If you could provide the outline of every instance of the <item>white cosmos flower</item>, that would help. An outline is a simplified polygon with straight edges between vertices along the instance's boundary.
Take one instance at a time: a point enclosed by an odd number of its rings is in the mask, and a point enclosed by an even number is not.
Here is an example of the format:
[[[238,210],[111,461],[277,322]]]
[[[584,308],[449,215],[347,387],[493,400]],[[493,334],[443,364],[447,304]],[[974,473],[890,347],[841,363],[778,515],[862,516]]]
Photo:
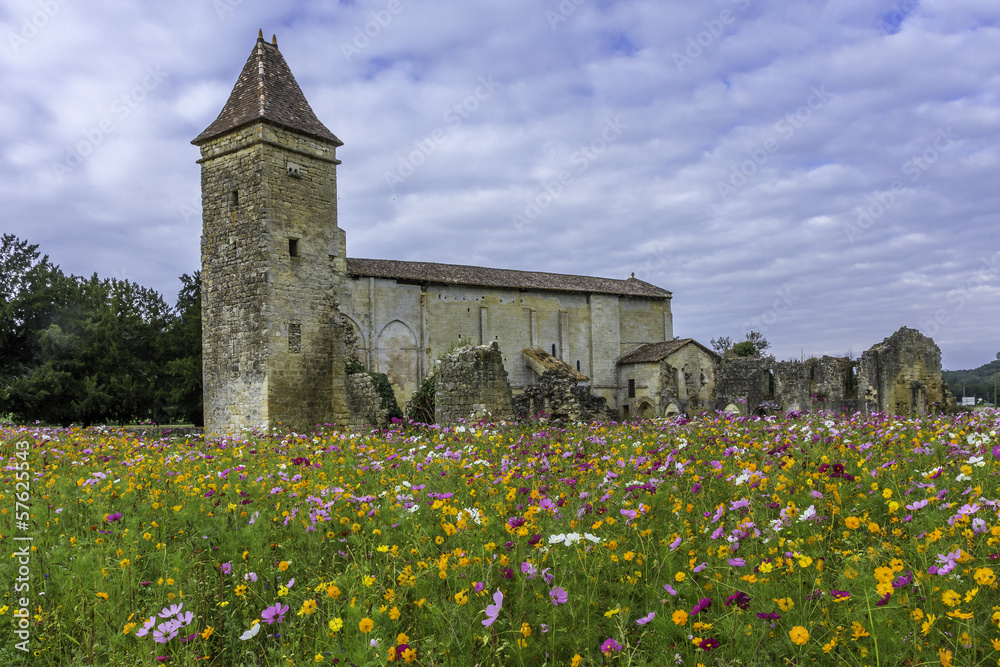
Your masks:
[[[255,623],[252,627],[241,635],[240,638],[241,641],[245,641],[254,637],[259,633],[261,627],[259,623]]]

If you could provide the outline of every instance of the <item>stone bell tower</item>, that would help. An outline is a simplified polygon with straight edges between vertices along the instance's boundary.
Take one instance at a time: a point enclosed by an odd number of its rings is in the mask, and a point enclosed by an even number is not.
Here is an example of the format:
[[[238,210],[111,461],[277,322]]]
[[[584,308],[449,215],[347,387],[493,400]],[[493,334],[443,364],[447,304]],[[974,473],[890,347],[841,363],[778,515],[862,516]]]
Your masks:
[[[304,432],[321,423],[346,424],[345,328],[337,309],[336,289],[346,278],[345,234],[337,226],[336,149],[343,143],[316,118],[273,39],[268,44],[261,33],[219,117],[192,142],[200,148],[203,217],[202,254],[203,356],[205,434],[235,433],[257,426],[276,426]]]

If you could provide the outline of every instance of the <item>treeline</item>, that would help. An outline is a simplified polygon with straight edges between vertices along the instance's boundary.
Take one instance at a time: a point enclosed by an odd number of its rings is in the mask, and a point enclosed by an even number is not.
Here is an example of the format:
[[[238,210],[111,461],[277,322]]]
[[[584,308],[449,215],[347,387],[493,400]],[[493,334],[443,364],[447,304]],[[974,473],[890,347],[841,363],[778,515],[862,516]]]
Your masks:
[[[977,402],[981,401],[992,404],[995,402],[995,397],[1000,391],[996,388],[1000,387],[1000,353],[997,353],[997,360],[988,363],[976,369],[953,371],[943,371],[942,376],[947,382],[952,393],[961,401],[962,395],[975,397]]]
[[[200,273],[181,276],[182,286],[175,307],[170,307],[158,292],[124,280],[66,275],[34,246],[10,234],[0,238],[0,417],[24,423],[73,424],[160,422],[202,424],[201,314]]]

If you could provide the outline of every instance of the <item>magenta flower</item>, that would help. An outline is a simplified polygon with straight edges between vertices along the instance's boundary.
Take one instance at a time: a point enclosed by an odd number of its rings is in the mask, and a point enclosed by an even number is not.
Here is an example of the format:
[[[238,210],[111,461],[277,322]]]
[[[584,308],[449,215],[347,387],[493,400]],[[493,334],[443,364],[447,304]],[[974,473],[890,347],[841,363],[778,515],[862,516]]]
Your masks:
[[[269,624],[278,623],[283,622],[285,614],[289,611],[289,607],[279,602],[265,609],[261,613],[261,620]]]
[[[558,605],[566,603],[568,599],[568,595],[566,591],[561,587],[555,587],[550,590],[550,597],[554,605],[558,606]]]
[[[622,651],[622,646],[618,642],[611,638],[608,638],[601,646],[601,650],[606,656],[614,651]]]
[[[114,513],[108,515],[107,520],[109,523],[118,521],[124,516],[120,513]]]
[[[664,585],[664,590],[669,594],[672,596],[677,596],[677,592],[669,583]]]
[[[831,589],[830,593],[835,601],[845,600],[852,595],[847,591],[840,590],[836,589]]]
[[[476,593],[482,592],[484,588],[484,584],[481,582],[475,582],[474,584],[474,588]]]
[[[526,576],[529,580],[534,579],[537,575],[537,567],[526,561],[521,563],[521,570]]]
[[[487,627],[491,626],[496,620],[502,608],[504,596],[501,590],[497,589],[493,596],[494,604],[490,605],[487,605],[485,612],[486,612],[487,618],[482,621],[482,624]]]
[[[675,540],[671,542],[669,546],[670,550],[670,551],[674,551],[679,547],[682,542],[682,539],[679,535]]]
[[[727,560],[729,565],[735,567],[742,567],[746,565],[746,561],[742,558],[731,558]]]
[[[644,625],[652,621],[656,616],[655,612],[651,612],[645,616],[640,618],[636,620],[637,625]]]
[[[711,604],[711,598],[703,598],[696,604],[692,610],[691,615],[694,616],[698,614],[708,608]]]
[[[223,563],[221,566],[221,570],[223,574],[228,575],[231,573],[231,562],[226,562],[228,563]]]

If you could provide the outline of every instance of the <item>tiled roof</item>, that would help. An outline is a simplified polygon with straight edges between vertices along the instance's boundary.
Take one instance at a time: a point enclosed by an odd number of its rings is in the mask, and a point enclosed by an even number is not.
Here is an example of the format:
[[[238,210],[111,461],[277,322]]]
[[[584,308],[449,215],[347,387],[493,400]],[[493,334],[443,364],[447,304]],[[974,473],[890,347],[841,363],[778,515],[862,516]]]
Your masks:
[[[374,259],[347,258],[347,275],[403,280],[425,283],[451,284],[502,288],[609,294],[616,295],[667,299],[671,298],[671,292],[632,277],[625,280],[584,276],[422,262]]]
[[[620,357],[616,363],[620,365],[642,363],[653,363],[661,361],[690,343],[699,347],[718,361],[722,360],[718,354],[690,338],[644,344],[635,350]]]
[[[263,120],[341,146],[342,142],[320,122],[310,107],[276,44],[267,44],[261,34],[240,75],[225,106],[215,121],[191,142],[196,145],[255,121]]]

